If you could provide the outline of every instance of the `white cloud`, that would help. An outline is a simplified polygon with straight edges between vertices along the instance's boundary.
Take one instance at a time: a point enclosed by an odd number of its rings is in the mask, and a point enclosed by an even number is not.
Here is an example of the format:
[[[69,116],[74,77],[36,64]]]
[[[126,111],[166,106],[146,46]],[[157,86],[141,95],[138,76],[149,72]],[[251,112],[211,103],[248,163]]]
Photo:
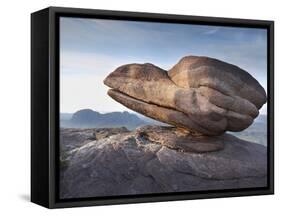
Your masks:
[[[213,27],[213,29],[208,30],[204,32],[202,33],[206,35],[211,35],[217,33],[219,31],[220,27]],[[211,28],[210,26],[209,28]]]
[[[120,60],[106,56],[89,53],[69,52],[61,52],[60,62],[61,60],[60,94],[60,106],[61,112],[74,112],[80,109],[89,108],[99,111],[127,110],[110,98],[107,94],[107,87],[103,83],[104,78],[118,66],[122,64]]]
[[[99,111],[104,112],[120,110],[119,111],[127,110],[128,109],[116,102],[107,95],[107,87],[103,83],[104,77],[97,74],[83,74],[79,76],[64,76],[60,83],[60,95],[61,99],[60,100],[60,104],[61,112],[74,112],[80,109],[90,108]]]
[[[122,63],[122,60],[103,55],[97,55],[92,53],[78,52],[61,52],[60,59],[61,71],[62,75],[76,75],[80,76],[82,74],[99,74],[99,75],[111,72],[114,68]]]

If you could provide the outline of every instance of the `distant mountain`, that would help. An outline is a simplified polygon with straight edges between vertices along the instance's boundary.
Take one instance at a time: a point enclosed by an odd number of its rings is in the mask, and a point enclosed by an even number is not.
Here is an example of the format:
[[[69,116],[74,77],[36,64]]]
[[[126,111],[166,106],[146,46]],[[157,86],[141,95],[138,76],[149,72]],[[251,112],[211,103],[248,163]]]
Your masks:
[[[139,114],[135,114],[127,112],[111,112],[103,114],[93,110],[89,109],[84,109],[78,111],[74,113],[60,113],[60,123],[62,128],[110,128],[125,127],[130,130],[143,125],[168,125]],[[241,139],[247,140],[251,142],[255,142],[267,146],[267,115],[259,115],[251,126],[245,130],[240,132],[227,132],[236,136]]]
[[[136,113],[136,114],[139,118],[145,122],[146,122],[147,125],[158,125],[165,126],[169,126],[168,124],[155,120],[146,116],[142,115],[138,113]]]
[[[125,112],[112,112],[103,114],[96,111],[94,111],[90,109],[84,109],[76,112],[70,116],[70,114],[66,115],[63,112],[61,115],[61,127],[68,128],[92,128],[117,127],[121,127],[123,126],[129,129],[133,129],[139,126],[147,124],[144,120],[140,119],[137,115],[124,111]],[[71,117],[68,120],[67,117]]]

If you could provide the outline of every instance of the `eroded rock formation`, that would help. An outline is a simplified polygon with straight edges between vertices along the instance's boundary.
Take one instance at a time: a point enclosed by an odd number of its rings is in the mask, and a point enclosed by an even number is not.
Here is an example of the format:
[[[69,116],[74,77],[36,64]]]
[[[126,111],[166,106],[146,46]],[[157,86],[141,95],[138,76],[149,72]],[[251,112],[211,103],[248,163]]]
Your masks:
[[[254,77],[244,70],[236,66],[212,58],[204,57],[189,56],[182,58],[171,70],[166,71],[152,64],[130,64],[121,66],[111,73],[103,82],[111,88],[108,92],[109,96],[131,109],[154,119],[185,129],[207,135],[217,135],[222,134],[226,131],[240,131],[245,129],[251,125],[253,121],[259,114],[259,110],[266,101],[266,94],[263,88]]]

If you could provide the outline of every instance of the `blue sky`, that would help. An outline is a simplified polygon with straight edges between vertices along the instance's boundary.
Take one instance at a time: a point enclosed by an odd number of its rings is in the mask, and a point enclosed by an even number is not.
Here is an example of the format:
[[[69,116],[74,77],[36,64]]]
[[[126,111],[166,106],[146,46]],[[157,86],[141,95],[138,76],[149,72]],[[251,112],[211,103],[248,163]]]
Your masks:
[[[266,30],[262,29],[207,26],[199,25],[175,24],[110,20],[77,18],[61,18],[60,23],[60,50],[61,72],[61,112],[74,112],[79,109],[88,108],[103,112],[116,111],[122,111],[128,109],[113,100],[106,94],[107,88],[102,82],[105,77],[117,67],[123,64],[134,63],[142,63],[149,62],[168,70],[184,56],[191,55],[207,56],[219,59],[237,65],[246,70],[256,78],[266,90],[267,70],[267,63]],[[262,112],[266,112],[266,106],[263,106]]]

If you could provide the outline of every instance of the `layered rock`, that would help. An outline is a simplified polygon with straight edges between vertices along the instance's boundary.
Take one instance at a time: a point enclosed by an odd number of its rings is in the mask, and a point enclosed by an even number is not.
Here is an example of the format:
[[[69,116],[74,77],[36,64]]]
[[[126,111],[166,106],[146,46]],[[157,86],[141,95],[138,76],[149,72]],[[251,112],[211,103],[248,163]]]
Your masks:
[[[157,143],[168,148],[183,152],[195,152],[199,153],[217,151],[223,149],[228,137],[227,135],[213,136],[207,136],[199,134],[195,134],[189,131],[184,130],[179,128],[171,127],[166,127],[147,125],[149,126],[144,126],[136,129],[135,136],[139,144],[144,144],[149,140],[150,142]]]
[[[250,126],[258,114],[261,107],[266,101],[266,94],[262,86],[250,74],[236,66],[214,59],[206,57],[189,56],[183,58],[168,72],[152,64],[130,64],[121,66],[111,73],[103,82],[111,88],[108,92],[109,96],[131,109],[157,120],[206,135],[218,135],[228,131],[240,131]]]
[[[217,137],[214,143],[224,143],[224,149],[215,152],[201,153],[178,150],[176,146],[171,146],[167,144],[172,140],[182,140],[182,133],[174,128],[169,128],[158,126],[147,126],[138,129],[132,132],[126,132],[110,136],[89,142],[81,139],[79,133],[71,133],[68,129],[63,129],[61,135],[65,140],[67,136],[72,136],[77,143],[72,145],[78,146],[67,153],[67,158],[63,161],[62,165],[60,180],[60,198],[72,198],[106,196],[160,193],[197,191],[259,187],[263,187],[267,185],[267,152],[265,147],[260,145],[242,140],[228,134]],[[90,129],[80,129],[80,135],[85,130]],[[200,142],[198,137],[196,142]],[[205,140],[206,145],[209,143]],[[179,141],[177,144],[182,145]],[[192,148],[191,144],[188,148]]]

